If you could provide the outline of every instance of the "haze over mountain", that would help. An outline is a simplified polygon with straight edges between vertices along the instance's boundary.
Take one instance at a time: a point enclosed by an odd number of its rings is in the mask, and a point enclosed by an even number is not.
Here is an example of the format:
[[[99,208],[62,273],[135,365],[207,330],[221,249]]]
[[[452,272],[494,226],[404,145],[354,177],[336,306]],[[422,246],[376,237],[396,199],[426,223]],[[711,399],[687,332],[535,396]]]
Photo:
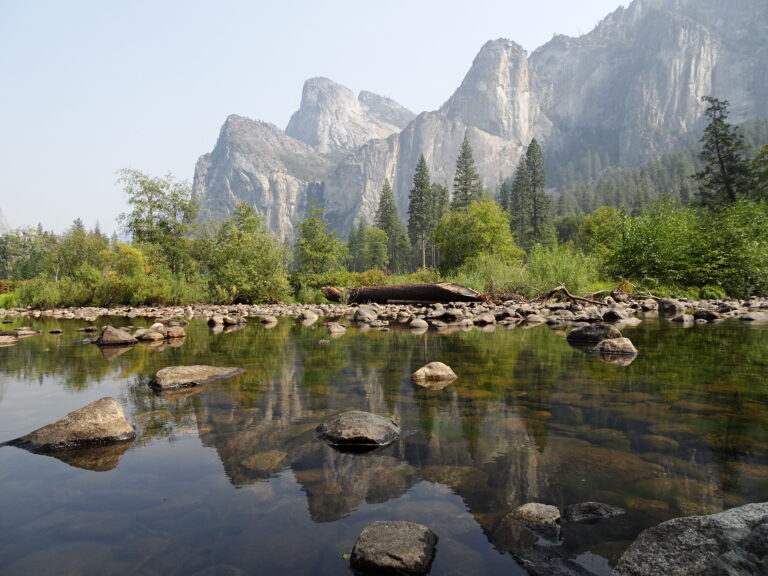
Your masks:
[[[768,56],[768,4],[763,0],[736,0],[726,5],[716,0],[635,0],[629,7],[616,10],[587,35],[576,38],[557,36],[529,56],[517,43],[503,38],[486,42],[459,87],[438,110],[414,115],[392,100],[363,91],[357,98],[346,88],[324,77],[306,80],[299,109],[285,129],[234,115],[227,118],[213,152],[199,158],[193,184],[208,216],[226,216],[240,199],[253,204],[266,218],[271,229],[288,238],[313,199],[322,204],[334,227],[344,234],[360,216],[372,222],[384,178],[391,180],[401,214],[405,217],[415,164],[423,153],[434,181],[451,185],[458,149],[465,136],[469,139],[485,188],[495,189],[502,180],[511,176],[523,151],[534,136],[541,143],[550,165],[573,162],[586,154],[600,153],[613,164],[637,164],[674,149],[686,136],[701,129],[705,94],[730,100],[732,122],[768,116],[768,75],[764,63]]]
[[[4,234],[10,232],[11,229],[9,224],[6,219],[0,208],[0,234]]]

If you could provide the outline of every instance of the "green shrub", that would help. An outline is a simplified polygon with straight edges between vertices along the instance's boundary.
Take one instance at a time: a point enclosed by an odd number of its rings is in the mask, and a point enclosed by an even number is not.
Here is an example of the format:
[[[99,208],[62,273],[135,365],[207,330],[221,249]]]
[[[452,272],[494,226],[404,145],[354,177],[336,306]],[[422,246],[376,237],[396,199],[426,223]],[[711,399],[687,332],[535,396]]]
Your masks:
[[[0,293],[0,309],[9,309],[13,308],[18,307],[19,303],[19,299],[18,294],[14,293]]]

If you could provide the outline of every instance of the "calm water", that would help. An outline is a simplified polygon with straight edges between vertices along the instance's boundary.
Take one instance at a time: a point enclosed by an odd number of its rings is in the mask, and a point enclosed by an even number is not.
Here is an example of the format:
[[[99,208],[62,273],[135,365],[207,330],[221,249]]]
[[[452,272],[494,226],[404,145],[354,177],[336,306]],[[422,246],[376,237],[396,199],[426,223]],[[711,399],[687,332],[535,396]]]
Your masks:
[[[686,329],[653,320],[625,332],[641,352],[630,366],[611,365],[567,345],[563,333],[546,327],[446,334],[350,330],[327,346],[317,342],[328,337],[323,329],[283,320],[272,330],[255,324],[234,332],[214,334],[202,323],[192,323],[181,347],[106,350],[78,342],[77,321],[31,324],[45,333],[0,350],[0,441],[20,436],[102,396],[116,396],[139,434],[135,444],[51,458],[10,447],[0,448],[0,571],[3,575],[90,574],[204,575],[267,574],[350,574],[345,558],[362,528],[375,519],[405,519],[429,525],[440,539],[432,574],[522,574],[497,527],[503,515],[520,504],[536,500],[561,507],[592,499],[624,507],[627,515],[593,524],[564,524],[564,549],[598,574],[605,574],[640,530],[675,516],[708,513],[768,498],[768,326],[729,322]],[[327,416],[351,408],[393,416],[407,432],[401,441],[383,450],[363,455],[338,453],[315,438],[314,427]],[[182,397],[156,397],[146,383],[158,369],[179,363],[245,367],[245,374]],[[440,392],[416,388],[408,378],[413,370],[434,359],[450,364],[461,378]],[[54,326],[65,330],[60,336],[46,333]]]

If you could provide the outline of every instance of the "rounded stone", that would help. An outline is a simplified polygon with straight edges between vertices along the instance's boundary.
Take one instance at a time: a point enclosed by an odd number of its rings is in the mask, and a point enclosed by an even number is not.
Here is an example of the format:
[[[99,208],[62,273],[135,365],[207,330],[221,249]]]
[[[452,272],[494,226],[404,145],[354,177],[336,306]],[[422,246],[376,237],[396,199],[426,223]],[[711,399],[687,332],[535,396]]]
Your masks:
[[[415,576],[428,574],[435,556],[438,538],[427,526],[405,521],[378,521],[370,524],[362,531],[355,544],[350,559],[350,565],[353,570],[366,573],[409,575]]]
[[[412,373],[411,378],[418,383],[432,381],[447,381],[447,382],[455,380],[457,376],[453,370],[447,365],[441,362],[431,362]]]
[[[603,340],[597,343],[593,350],[595,353],[602,354],[615,355],[619,354],[624,355],[637,355],[638,351],[630,340],[631,339],[624,337]]]
[[[330,417],[317,427],[318,433],[323,440],[334,446],[367,447],[385,446],[396,440],[400,433],[400,426],[390,418],[363,411],[347,411]]]
[[[597,343],[603,340],[623,337],[621,332],[613,326],[605,324],[593,324],[573,329],[567,336],[568,342],[577,343]]]

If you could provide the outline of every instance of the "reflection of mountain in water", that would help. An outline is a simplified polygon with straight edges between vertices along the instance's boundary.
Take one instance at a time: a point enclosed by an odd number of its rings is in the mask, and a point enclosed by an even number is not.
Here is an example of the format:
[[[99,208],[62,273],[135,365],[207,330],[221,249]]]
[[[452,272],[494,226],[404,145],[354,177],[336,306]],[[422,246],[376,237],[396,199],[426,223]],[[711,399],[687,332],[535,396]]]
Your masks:
[[[443,484],[459,495],[491,541],[502,517],[514,507],[535,500],[561,507],[589,500],[599,500],[628,509],[627,517],[600,526],[566,526],[566,547],[571,553],[598,549],[602,542],[631,540],[640,529],[673,516],[712,511],[740,503],[723,495],[721,467],[711,446],[688,424],[683,425],[667,400],[657,393],[625,391],[610,380],[623,374],[567,346],[562,338],[544,327],[522,334],[518,339],[468,335],[418,337],[400,334],[350,334],[328,346],[318,346],[315,335],[298,329],[271,361],[275,372],[212,384],[195,396],[193,407],[202,444],[215,448],[233,485],[243,485],[264,480],[289,467],[306,495],[311,519],[320,523],[346,517],[364,503],[379,503],[399,498],[420,480]],[[393,416],[405,431],[404,438],[388,448],[364,455],[340,453],[317,439],[314,428],[327,416],[353,408]],[[440,392],[415,388],[408,377],[413,368],[435,358],[464,359],[459,380]],[[627,543],[600,552],[613,559]],[[732,444],[721,449],[730,456]]]

